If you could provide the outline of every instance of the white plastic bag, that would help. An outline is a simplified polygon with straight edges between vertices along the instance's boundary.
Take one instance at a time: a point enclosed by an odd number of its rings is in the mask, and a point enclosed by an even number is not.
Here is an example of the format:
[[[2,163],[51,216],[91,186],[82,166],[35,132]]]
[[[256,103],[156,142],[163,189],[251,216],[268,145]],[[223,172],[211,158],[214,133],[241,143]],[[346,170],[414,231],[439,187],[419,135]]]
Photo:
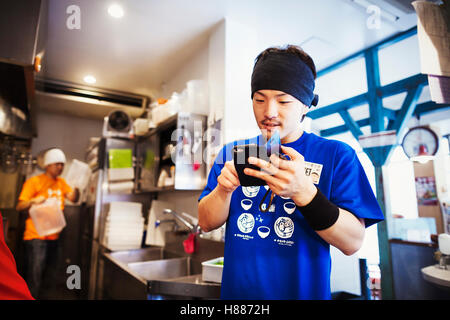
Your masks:
[[[66,226],[66,222],[62,211],[58,199],[54,198],[49,198],[41,204],[34,205],[30,208],[29,213],[37,232],[41,236],[45,236],[59,232]]]

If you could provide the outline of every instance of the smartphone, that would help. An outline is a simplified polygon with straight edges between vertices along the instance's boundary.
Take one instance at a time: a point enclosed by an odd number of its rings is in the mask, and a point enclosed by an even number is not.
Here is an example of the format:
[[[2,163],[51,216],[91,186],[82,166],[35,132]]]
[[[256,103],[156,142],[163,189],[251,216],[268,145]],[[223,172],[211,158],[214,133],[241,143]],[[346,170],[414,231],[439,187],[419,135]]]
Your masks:
[[[238,145],[233,148],[233,156],[235,168],[236,169],[241,186],[262,186],[267,184],[264,180],[248,175],[244,173],[244,169],[248,168],[260,171],[261,169],[255,165],[249,164],[248,159],[250,156],[255,157],[262,159],[266,161],[270,161],[267,151],[266,147],[262,145],[252,144],[245,145]]]

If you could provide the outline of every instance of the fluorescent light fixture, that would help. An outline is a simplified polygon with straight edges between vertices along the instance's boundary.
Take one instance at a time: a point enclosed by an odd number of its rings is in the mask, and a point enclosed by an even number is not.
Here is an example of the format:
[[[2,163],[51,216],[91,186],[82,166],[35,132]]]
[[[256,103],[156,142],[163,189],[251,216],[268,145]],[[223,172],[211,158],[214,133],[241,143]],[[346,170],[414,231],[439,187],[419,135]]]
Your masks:
[[[96,78],[94,76],[90,75],[86,75],[83,79],[86,83],[91,84],[97,83],[96,82]]]
[[[366,0],[350,0],[353,2],[358,5],[362,7],[367,11],[368,8],[372,6],[375,6],[379,8],[381,17],[392,22],[396,22],[399,18],[398,16],[386,11],[386,10],[383,9],[376,4],[370,2]]]
[[[124,14],[124,10],[123,9],[120,5],[116,4],[113,4],[108,7],[108,12],[112,17],[117,18],[122,18]]]

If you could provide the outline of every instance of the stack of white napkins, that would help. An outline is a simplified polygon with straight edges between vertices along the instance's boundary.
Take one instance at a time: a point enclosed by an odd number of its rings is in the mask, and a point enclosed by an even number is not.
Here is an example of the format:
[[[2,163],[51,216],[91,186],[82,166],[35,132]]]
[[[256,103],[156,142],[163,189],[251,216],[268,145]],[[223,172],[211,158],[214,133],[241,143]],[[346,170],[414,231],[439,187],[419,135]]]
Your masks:
[[[134,168],[117,168],[113,169],[109,168],[108,171],[108,188],[109,192],[114,193],[125,193],[127,194],[132,193],[134,186]]]
[[[105,225],[104,239],[103,244],[112,251],[121,250],[139,249],[141,246],[144,228],[144,219],[142,215],[142,204],[134,202],[111,202]]]

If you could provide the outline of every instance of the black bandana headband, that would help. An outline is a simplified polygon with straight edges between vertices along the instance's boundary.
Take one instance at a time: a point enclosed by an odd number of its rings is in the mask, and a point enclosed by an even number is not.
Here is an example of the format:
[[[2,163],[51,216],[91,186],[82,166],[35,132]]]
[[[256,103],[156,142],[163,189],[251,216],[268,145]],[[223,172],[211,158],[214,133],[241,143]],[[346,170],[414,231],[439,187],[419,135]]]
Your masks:
[[[251,82],[252,99],[255,92],[259,90],[277,90],[282,91],[294,97],[307,106],[316,106],[318,102],[318,95],[314,94],[315,81],[312,70],[297,56],[291,53],[273,52],[265,56],[260,58],[254,67]]]

